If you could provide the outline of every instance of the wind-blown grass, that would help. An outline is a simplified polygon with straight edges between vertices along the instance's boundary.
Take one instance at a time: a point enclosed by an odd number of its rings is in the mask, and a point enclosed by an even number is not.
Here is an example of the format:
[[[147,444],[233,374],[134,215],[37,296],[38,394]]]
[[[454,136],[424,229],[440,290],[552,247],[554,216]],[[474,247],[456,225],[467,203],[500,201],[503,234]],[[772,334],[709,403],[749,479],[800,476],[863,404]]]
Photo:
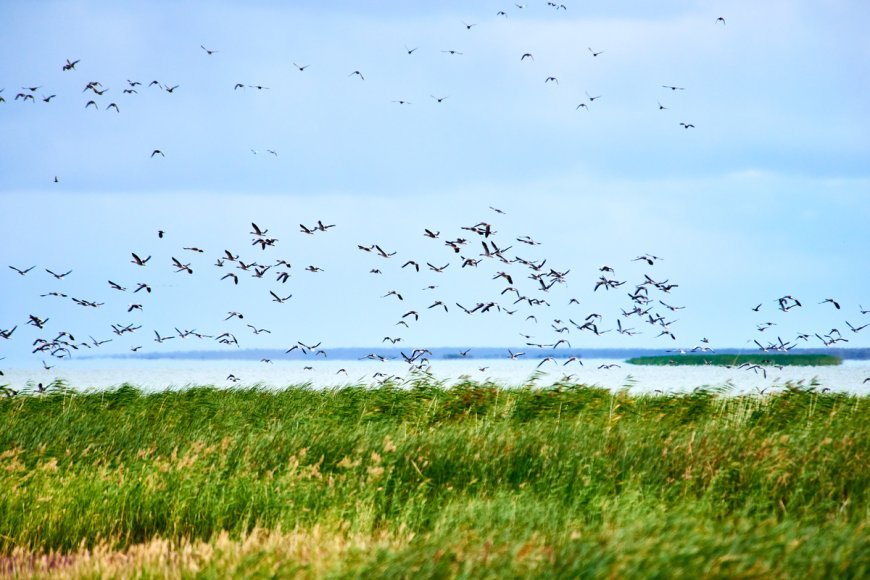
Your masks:
[[[868,536],[868,427],[865,397],[817,392],[794,385],[767,397],[726,396],[710,391],[650,398],[579,386],[507,389],[471,382],[448,389],[422,380],[409,389],[353,387],[322,391],[300,388],[275,391],[199,388],[146,395],[129,386],[102,393],[14,397],[0,402],[0,573],[60,570],[80,575],[178,574],[259,574],[450,575],[475,574],[586,576],[867,576],[870,559]]]

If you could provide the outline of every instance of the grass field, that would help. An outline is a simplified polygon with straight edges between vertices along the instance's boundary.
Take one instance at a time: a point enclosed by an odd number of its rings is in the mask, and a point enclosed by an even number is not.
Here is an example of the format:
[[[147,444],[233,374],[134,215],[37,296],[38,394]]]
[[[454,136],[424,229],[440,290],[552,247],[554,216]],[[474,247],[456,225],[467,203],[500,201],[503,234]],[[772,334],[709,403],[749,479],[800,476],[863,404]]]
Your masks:
[[[832,366],[841,364],[843,360],[836,356],[820,354],[792,354],[774,353],[752,354],[678,354],[671,356],[647,356],[631,358],[625,361],[630,364],[664,366],[668,365],[687,366],[713,365],[718,366],[738,366],[742,364],[776,366]]]
[[[111,392],[17,397],[0,400],[0,574],[50,573],[67,576],[287,576],[442,577],[449,576],[666,577],[867,577],[870,572],[870,535],[868,531],[868,418],[866,397],[818,392],[798,384],[766,397],[728,396],[709,391],[667,396],[635,396],[579,386],[505,389],[487,384],[465,384],[447,389],[422,379],[413,388],[347,388],[319,391],[296,387],[274,392],[204,387],[146,395],[127,385]]]

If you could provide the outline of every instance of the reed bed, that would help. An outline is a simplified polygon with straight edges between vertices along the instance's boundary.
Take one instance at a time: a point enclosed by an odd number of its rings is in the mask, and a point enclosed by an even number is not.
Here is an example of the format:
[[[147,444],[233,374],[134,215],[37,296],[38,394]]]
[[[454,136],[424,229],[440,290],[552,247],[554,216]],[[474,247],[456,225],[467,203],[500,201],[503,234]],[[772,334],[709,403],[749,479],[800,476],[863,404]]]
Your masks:
[[[509,388],[470,382],[448,388],[424,378],[405,386],[360,386],[321,390],[299,387],[278,390],[201,387],[145,395],[129,384],[109,392],[77,394],[64,392],[0,399],[0,575],[111,576],[161,575],[398,576],[718,577],[867,577],[870,566],[868,534],[868,417],[865,397],[823,392],[796,383],[767,396],[732,396],[713,389],[678,395],[641,396],[578,385]]]

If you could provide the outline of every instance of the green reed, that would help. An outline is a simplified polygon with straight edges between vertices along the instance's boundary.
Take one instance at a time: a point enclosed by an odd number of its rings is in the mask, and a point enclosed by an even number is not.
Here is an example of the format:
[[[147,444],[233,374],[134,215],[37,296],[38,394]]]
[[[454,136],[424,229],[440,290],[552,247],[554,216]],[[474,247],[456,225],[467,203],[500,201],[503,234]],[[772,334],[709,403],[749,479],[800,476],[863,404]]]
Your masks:
[[[109,392],[20,396],[0,401],[0,554],[68,552],[102,546],[122,550],[159,539],[175,542],[215,542],[223,533],[234,540],[264,531],[327,531],[331,538],[370,538],[330,565],[296,570],[369,575],[453,575],[490,573],[577,576],[765,575],[860,576],[868,573],[868,416],[865,397],[820,392],[797,384],[765,397],[733,396],[710,389],[682,395],[642,396],[577,385],[511,388],[468,382],[449,388],[423,378],[411,386],[349,387],[326,390],[292,387],[283,390],[195,388],[146,395],[128,385]],[[277,552],[267,552],[253,570],[272,570]],[[202,565],[221,576],[230,570],[218,559]]]

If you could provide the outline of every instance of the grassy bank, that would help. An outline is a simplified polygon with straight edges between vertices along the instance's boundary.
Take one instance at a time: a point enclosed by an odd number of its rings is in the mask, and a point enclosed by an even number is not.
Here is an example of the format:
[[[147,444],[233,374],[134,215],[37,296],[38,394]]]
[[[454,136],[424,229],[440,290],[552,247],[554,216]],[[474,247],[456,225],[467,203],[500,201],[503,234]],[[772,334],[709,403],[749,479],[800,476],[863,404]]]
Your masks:
[[[745,364],[767,366],[833,366],[841,364],[842,359],[836,356],[820,354],[795,354],[773,353],[749,354],[728,354],[688,353],[665,356],[647,356],[631,358],[625,361],[629,364],[663,366],[669,365],[682,366],[697,366],[704,365],[727,366],[738,366]]]
[[[185,574],[197,571],[217,576],[247,574],[476,575],[634,576],[757,576],[866,577],[870,567],[868,535],[868,417],[865,398],[793,387],[768,397],[723,397],[711,392],[640,398],[587,387],[504,390],[491,385],[470,384],[448,389],[424,383],[408,390],[353,388],[323,391],[292,388],[278,392],[200,388],[146,396],[129,386],[108,393],[0,399],[0,573],[52,570],[71,575]]]

